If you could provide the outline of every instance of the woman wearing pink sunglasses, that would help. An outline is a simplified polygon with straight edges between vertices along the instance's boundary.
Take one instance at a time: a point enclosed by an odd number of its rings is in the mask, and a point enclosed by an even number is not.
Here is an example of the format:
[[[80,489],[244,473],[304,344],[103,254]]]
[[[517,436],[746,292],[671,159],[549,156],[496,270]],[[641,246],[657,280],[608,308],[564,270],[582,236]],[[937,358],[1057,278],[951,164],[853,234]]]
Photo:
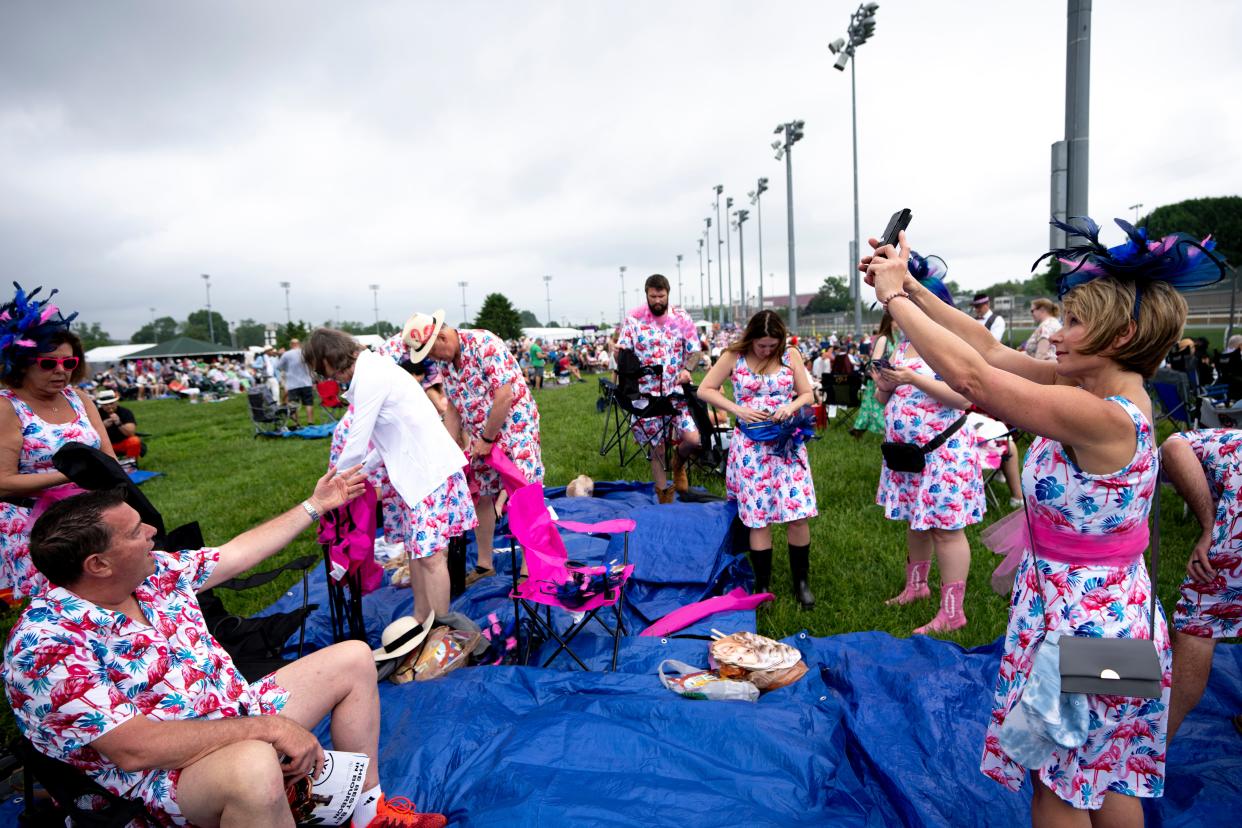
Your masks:
[[[65,318],[49,300],[34,300],[37,289],[27,296],[19,287],[15,298],[0,309],[0,380],[4,385],[0,394],[10,405],[0,404],[0,505],[0,577],[19,598],[40,592],[47,582],[31,562],[28,550],[28,516],[36,498],[49,489],[69,482],[52,464],[53,455],[70,440],[95,447],[113,455],[110,445],[99,437],[106,431],[95,404],[74,385],[87,373],[81,342],[68,326],[76,314]]]

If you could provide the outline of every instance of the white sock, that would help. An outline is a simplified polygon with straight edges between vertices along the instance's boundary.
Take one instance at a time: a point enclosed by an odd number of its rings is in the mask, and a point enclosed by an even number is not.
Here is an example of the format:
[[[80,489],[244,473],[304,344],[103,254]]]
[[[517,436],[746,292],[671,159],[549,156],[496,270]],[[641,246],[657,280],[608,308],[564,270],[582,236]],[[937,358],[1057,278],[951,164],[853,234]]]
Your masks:
[[[377,785],[372,788],[361,793],[359,801],[351,819],[351,828],[365,828],[375,818],[382,795],[381,785]]]

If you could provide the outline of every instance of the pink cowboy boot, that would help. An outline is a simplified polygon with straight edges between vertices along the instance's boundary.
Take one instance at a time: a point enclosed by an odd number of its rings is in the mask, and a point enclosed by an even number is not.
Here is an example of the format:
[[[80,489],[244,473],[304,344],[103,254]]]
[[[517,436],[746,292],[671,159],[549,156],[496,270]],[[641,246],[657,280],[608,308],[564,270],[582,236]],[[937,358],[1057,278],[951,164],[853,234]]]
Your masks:
[[[963,608],[965,581],[952,582],[941,586],[941,606],[935,617],[927,624],[914,630],[914,634],[925,634],[947,632],[965,627],[967,621]]]
[[[918,600],[931,597],[927,581],[931,562],[930,559],[925,561],[907,562],[906,570],[907,578],[906,586],[899,595],[886,601],[886,605],[903,605]]]

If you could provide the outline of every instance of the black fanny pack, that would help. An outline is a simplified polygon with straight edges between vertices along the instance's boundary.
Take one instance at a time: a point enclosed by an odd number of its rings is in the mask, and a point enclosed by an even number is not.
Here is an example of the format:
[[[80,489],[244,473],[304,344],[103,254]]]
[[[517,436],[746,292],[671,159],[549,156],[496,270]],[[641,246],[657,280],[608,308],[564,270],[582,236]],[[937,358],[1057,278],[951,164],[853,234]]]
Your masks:
[[[924,470],[926,455],[936,450],[942,445],[965,424],[968,414],[963,413],[956,421],[922,447],[912,443],[882,442],[881,447],[884,462],[891,471],[907,473],[920,473]]]

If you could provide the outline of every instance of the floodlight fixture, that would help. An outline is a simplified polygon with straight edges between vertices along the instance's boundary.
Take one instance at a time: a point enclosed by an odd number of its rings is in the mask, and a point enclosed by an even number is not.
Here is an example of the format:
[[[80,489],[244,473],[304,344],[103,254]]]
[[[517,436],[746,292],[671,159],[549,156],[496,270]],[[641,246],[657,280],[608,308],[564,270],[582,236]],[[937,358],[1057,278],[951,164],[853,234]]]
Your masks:
[[[846,42],[844,38],[838,38],[838,39],[830,43],[828,47],[832,54],[838,54],[845,48]]]

